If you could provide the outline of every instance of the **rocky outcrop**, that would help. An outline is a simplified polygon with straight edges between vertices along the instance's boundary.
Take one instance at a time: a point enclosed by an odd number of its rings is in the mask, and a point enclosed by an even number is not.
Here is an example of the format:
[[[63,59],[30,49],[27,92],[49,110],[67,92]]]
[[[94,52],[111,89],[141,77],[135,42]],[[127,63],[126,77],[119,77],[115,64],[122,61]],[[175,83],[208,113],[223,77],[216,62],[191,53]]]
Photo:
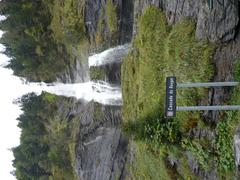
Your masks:
[[[187,153],[186,151],[186,155],[188,159],[188,164],[192,172],[202,179],[205,180],[218,180],[219,178],[217,172],[216,162],[212,162],[212,166],[213,168],[209,170],[202,170],[198,162],[192,153],[188,151]]]
[[[239,0],[220,0],[216,1],[208,0],[210,1],[204,0],[197,0],[199,1],[188,0],[136,0],[134,8],[135,12],[134,13],[135,20],[134,27],[134,34],[137,30],[137,21],[136,17],[138,17],[143,12],[145,8],[151,5],[154,5],[162,9],[166,12],[166,16],[169,24],[173,24],[177,22],[184,17],[190,17],[197,22],[196,27],[196,36],[198,39],[209,40],[212,42],[225,42],[234,39],[238,28],[239,18]],[[209,3],[212,2],[212,5]]]
[[[121,120],[121,112],[120,107],[98,105],[91,102],[84,107],[84,111],[81,107],[82,114],[80,118],[81,124],[78,144],[77,149],[76,168],[79,179],[89,180],[100,179],[123,179],[125,175],[124,174],[124,169],[126,160],[128,140],[123,135],[119,127]]]
[[[214,81],[234,81],[234,76],[233,78],[234,70],[234,66],[236,61],[240,56],[240,33],[239,31],[235,39],[227,44],[221,46],[221,47],[217,48],[214,57],[214,62],[216,69],[216,74],[214,78]],[[210,90],[209,96],[212,98],[209,98],[210,102],[210,104],[215,105],[223,104],[229,100],[229,90],[231,90],[231,88],[226,87],[224,88],[214,88]],[[209,112],[208,116],[210,117],[211,121],[215,121],[215,122],[219,120],[221,116],[221,112],[214,111],[216,112]]]
[[[72,55],[71,53],[72,58],[72,62],[68,64],[64,72],[57,76],[57,80],[58,82],[69,83],[79,83],[86,82],[90,80],[88,62],[88,54],[86,51],[78,52],[77,49],[73,48],[72,49]]]
[[[80,126],[75,128],[80,130],[78,130],[77,140],[75,150],[76,155],[75,166],[75,170],[77,175],[77,179],[89,180],[100,179],[98,180],[107,179],[124,179],[125,175],[125,166],[127,154],[128,140],[122,133],[120,129],[121,117],[121,106],[106,106],[93,102],[87,102],[83,100],[78,100],[74,98],[66,98],[65,100],[60,102],[57,106],[57,110],[53,112],[59,117],[62,117],[61,121],[67,121],[70,125],[72,121],[80,123],[76,123]]]
[[[88,35],[90,39],[91,44],[91,48],[93,51],[98,49],[102,45],[101,50],[114,45],[120,44],[124,44],[131,41],[132,36],[133,12],[133,0],[108,0],[110,1],[102,0],[87,0],[85,7],[85,22],[87,29]],[[109,27],[109,23],[111,23],[109,19],[111,15],[116,15],[117,19],[116,28],[113,33]],[[111,1],[113,5],[116,10],[113,14],[108,14],[107,10],[108,2]]]
[[[111,63],[103,65],[96,67],[100,70],[99,71],[103,72],[104,76],[102,77],[97,78],[97,80],[100,80],[105,81],[112,84],[116,84],[120,85],[121,83],[121,64],[123,63],[119,62],[113,62],[115,63]]]

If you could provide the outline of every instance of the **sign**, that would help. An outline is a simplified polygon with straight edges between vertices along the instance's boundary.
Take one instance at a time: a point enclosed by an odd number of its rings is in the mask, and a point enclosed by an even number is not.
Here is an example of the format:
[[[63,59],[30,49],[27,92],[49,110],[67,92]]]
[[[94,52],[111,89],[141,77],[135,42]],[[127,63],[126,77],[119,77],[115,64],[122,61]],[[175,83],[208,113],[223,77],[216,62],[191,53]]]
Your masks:
[[[175,117],[176,115],[176,77],[172,76],[173,77],[167,77],[166,80],[166,91],[165,108],[165,117],[172,118],[170,117]]]

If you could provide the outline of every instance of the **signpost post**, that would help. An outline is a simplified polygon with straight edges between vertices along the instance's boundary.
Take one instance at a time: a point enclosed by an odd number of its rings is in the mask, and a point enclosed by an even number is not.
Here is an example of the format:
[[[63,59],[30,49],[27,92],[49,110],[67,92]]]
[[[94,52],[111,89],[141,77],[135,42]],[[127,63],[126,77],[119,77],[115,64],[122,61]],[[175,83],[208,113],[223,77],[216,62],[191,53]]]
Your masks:
[[[220,106],[222,105],[214,106],[177,106],[176,103],[176,89],[179,88],[184,88],[203,87],[218,87],[231,86],[235,86],[239,85],[239,82],[217,82],[197,83],[177,83],[176,81],[176,77],[172,76],[166,78],[166,91],[165,110],[165,117],[170,118],[175,117],[176,115],[176,111],[192,111],[211,110],[215,111],[218,110],[240,110],[240,105],[226,105]]]

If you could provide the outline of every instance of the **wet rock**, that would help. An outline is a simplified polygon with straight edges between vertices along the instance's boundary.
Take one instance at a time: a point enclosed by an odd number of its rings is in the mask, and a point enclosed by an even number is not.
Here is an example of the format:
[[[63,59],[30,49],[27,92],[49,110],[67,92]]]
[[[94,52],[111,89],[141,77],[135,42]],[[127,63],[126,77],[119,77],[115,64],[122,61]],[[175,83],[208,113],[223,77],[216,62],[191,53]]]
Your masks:
[[[127,148],[127,140],[121,134],[120,129],[109,127],[100,127],[95,130],[93,134],[88,134],[81,143],[78,148],[77,165],[78,169],[77,170],[79,177],[79,179],[91,180],[98,179],[121,179],[123,170],[125,165],[125,159]]]
[[[70,83],[81,83],[86,82],[90,80],[88,62],[87,60],[88,54],[86,51],[78,52],[76,48],[73,48],[72,51],[72,55],[73,59],[71,63],[68,64],[65,70],[62,74],[57,76],[57,82]]]
[[[77,149],[76,166],[76,170],[79,179],[89,180],[100,179],[123,179],[125,176],[124,170],[126,161],[128,142],[127,138],[123,136],[119,126],[121,122],[121,112],[120,107],[116,106],[104,106],[91,102],[82,107],[81,108],[81,113],[80,118],[81,124],[78,144]]]

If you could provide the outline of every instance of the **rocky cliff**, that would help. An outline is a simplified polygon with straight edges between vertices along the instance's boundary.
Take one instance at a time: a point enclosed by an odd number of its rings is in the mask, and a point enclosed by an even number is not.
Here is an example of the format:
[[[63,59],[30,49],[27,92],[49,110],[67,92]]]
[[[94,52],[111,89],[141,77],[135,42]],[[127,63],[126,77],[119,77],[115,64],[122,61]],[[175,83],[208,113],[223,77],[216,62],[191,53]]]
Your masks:
[[[118,8],[117,15],[117,29],[112,33],[109,24],[109,18],[107,14],[107,2],[101,0],[97,1],[91,0],[86,2],[86,15],[85,20],[93,50],[100,45],[96,43],[100,32],[101,36],[100,44],[105,43],[105,48],[115,44],[120,44],[131,41],[136,35],[138,31],[138,20],[146,8],[153,5],[164,11],[169,25],[175,24],[183,18],[188,17],[192,19],[196,22],[196,30],[195,37],[199,40],[205,40],[219,44],[216,49],[213,57],[215,69],[215,74],[212,81],[233,81],[233,67],[237,58],[239,58],[240,46],[239,17],[239,1],[235,0],[227,0],[211,1],[201,0],[197,1],[189,0],[137,0],[133,1],[121,0],[113,0],[112,4]],[[123,135],[120,130],[121,118],[121,113],[119,107],[101,107],[100,114],[104,114],[99,119],[93,118],[94,110],[93,103],[89,103],[82,111],[86,111],[81,116],[81,127],[77,149],[77,163],[76,170],[80,179],[124,179],[126,174],[126,162],[134,166],[132,159],[134,158],[134,148],[128,147],[128,141]],[[208,170],[207,171],[202,169],[192,153],[187,151],[186,154],[188,165],[192,173],[201,179],[219,179],[216,169]],[[219,105],[226,103],[229,99],[230,88],[210,88],[208,94],[208,98],[203,99],[199,104]],[[189,130],[189,137],[215,139],[215,130],[197,127]],[[222,112],[210,112],[206,111],[200,116],[210,123],[220,121],[222,116]],[[239,133],[237,130],[235,138],[235,154],[237,166],[239,166]],[[178,160],[170,156],[166,160],[177,170],[181,170],[181,164]],[[109,82],[115,82],[119,80],[119,71],[117,70],[117,76],[112,76],[109,70]],[[101,68],[107,70],[110,66],[119,68],[118,65],[113,64]],[[104,28],[99,25],[103,22]],[[113,43],[111,38],[115,39]]]

